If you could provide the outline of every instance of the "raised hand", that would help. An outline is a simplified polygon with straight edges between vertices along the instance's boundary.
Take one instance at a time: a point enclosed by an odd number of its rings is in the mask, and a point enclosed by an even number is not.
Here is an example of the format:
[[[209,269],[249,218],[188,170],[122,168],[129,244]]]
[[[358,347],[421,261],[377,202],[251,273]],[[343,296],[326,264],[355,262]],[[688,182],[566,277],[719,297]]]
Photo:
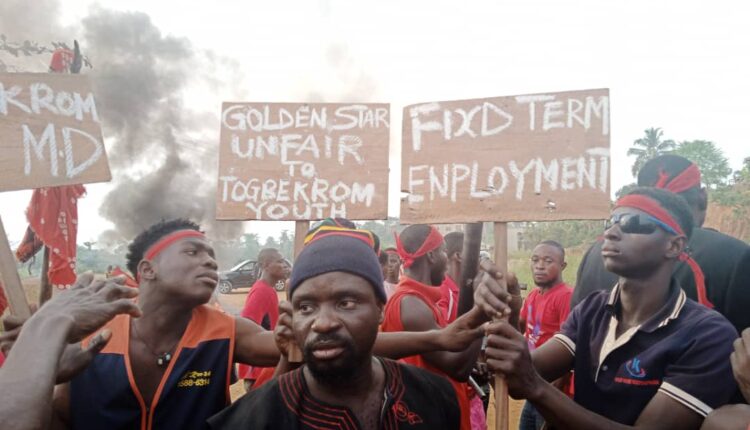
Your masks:
[[[441,346],[441,350],[456,352],[462,351],[470,347],[473,342],[484,335],[484,328],[483,324],[486,323],[487,319],[483,311],[479,308],[475,306],[470,311],[459,317],[449,325],[440,330],[439,342]]]
[[[504,321],[497,321],[486,325],[486,331],[487,335],[486,362],[490,371],[503,376],[508,386],[508,393],[515,399],[523,399],[531,397],[544,381],[535,370],[528,348],[527,342],[524,336],[517,331],[512,325]]]
[[[734,352],[730,355],[730,359],[735,379],[746,401],[750,401],[750,328],[743,330],[740,337],[735,340],[734,345]]]

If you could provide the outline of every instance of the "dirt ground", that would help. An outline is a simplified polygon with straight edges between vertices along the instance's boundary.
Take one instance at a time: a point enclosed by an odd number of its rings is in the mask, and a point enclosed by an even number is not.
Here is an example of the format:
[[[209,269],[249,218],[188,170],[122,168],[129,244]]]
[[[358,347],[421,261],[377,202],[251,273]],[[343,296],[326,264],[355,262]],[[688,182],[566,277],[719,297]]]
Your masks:
[[[248,289],[236,290],[229,294],[221,294],[219,297],[219,302],[224,309],[230,314],[239,315],[247,295]],[[514,429],[518,428],[518,424],[524,401],[517,401],[510,398],[509,407],[509,429]],[[491,400],[488,410],[487,416],[488,430],[494,430],[496,416],[495,413],[494,402]],[[231,396],[233,401],[245,394],[243,383],[240,381],[230,387]],[[278,293],[279,300],[286,300],[286,295],[282,292]]]

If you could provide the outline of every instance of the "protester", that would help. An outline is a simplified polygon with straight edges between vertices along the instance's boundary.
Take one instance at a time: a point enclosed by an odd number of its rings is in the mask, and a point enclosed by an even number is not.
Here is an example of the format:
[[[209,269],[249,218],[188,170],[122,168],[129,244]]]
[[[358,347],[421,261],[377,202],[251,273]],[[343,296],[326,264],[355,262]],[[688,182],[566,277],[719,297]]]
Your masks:
[[[459,424],[459,413],[454,392],[447,381],[429,372],[373,355],[373,348],[383,316],[383,307],[386,299],[381,270],[371,242],[353,232],[333,232],[311,240],[297,258],[292,273],[289,292],[293,307],[293,329],[297,344],[303,347],[305,363],[301,368],[285,374],[248,394],[221,413],[209,420],[209,427],[220,429],[250,428],[257,429],[324,429],[395,428],[456,429]]]
[[[433,226],[423,225],[410,225],[396,239],[398,252],[403,264],[404,272],[395,292],[386,305],[384,321],[381,328],[385,332],[399,332],[403,331],[418,332],[438,329],[447,325],[444,315],[436,305],[441,297],[440,286],[445,275],[447,260],[446,247],[442,236]],[[461,412],[461,429],[470,429],[470,408],[465,384],[476,361],[481,347],[481,339],[476,339],[471,346],[460,352],[436,351],[404,358],[404,362],[429,370],[449,378],[455,388]]]
[[[574,309],[558,334],[531,354],[525,338],[506,322],[495,322],[488,326],[487,361],[489,368],[504,377],[511,396],[529,400],[553,427],[561,429],[642,428],[663,428],[667,422],[670,428],[697,429],[711,410],[727,403],[736,389],[728,359],[736,333],[730,323],[716,312],[687,298],[672,273],[692,231],[693,219],[683,199],[663,190],[640,188],[618,200],[605,230],[602,249],[605,267],[620,277],[613,291],[593,293]],[[511,297],[499,284],[486,277],[477,290],[476,301],[489,315],[504,314],[510,309],[504,302]],[[553,381],[571,370],[575,370],[575,394],[574,401],[545,381]]]
[[[530,292],[523,304],[519,318],[519,330],[524,334],[530,351],[534,351],[549,340],[558,332],[568,316],[570,308],[570,300],[573,289],[562,281],[562,273],[566,266],[564,248],[557,241],[547,240],[541,242],[534,248],[530,261],[530,266],[536,288]],[[522,411],[520,419],[519,430],[540,430],[544,424],[543,418],[530,402],[526,402]],[[567,375],[555,382],[557,387],[564,389],[569,379]]]
[[[52,396],[60,359],[66,349],[70,350],[79,362],[88,362],[107,344],[112,334],[106,329],[96,335],[84,350],[72,344],[93,333],[118,314],[128,314],[136,318],[141,312],[131,299],[138,295],[138,290],[123,286],[124,278],[113,278],[106,280],[95,280],[91,273],[79,276],[72,289],[57,294],[35,313],[20,329],[5,333],[1,336],[3,343],[10,342],[17,337],[13,348],[0,372],[0,392],[4,393],[0,407],[0,421],[4,430],[44,429],[49,427],[52,414]]]
[[[731,322],[739,333],[750,326],[750,287],[750,246],[744,242],[710,229],[702,228],[708,203],[706,189],[701,186],[700,172],[697,166],[681,156],[669,154],[656,157],[648,161],[638,174],[638,185],[661,188],[678,194],[686,200],[692,212],[696,227],[688,244],[691,256],[698,266],[691,266],[690,261],[681,262],[676,267],[675,276],[689,297],[714,308]],[[617,276],[605,270],[601,253],[602,244],[599,240],[586,252],[578,270],[577,283],[572,300],[573,307],[592,292],[604,289],[611,290],[617,281]]]
[[[62,423],[73,429],[138,428],[165,428],[198,429],[203,427],[205,420],[225,407],[230,401],[228,389],[234,361],[261,366],[271,366],[277,363],[279,355],[272,333],[245,318],[235,318],[206,305],[219,281],[213,249],[197,225],[189,220],[177,219],[157,223],[138,235],[128,247],[127,266],[139,282],[141,317],[137,319],[126,316],[117,317],[105,327],[113,333],[111,341],[84,371],[68,383],[57,387],[55,394],[55,412]]]
[[[381,255],[385,255],[386,259],[384,274],[384,286],[389,299],[393,294],[399,281],[401,270],[401,260],[395,248],[390,247],[385,249]]]
[[[280,282],[284,282],[289,275],[289,268],[284,258],[277,249],[267,248],[260,251],[257,258],[261,271],[261,276],[251,287],[240,315],[251,320],[267,330],[274,330],[279,316],[279,302],[277,293],[273,286]],[[244,380],[244,384],[246,391],[250,389],[263,368],[259,367],[251,367],[241,364],[238,367],[239,377]]]

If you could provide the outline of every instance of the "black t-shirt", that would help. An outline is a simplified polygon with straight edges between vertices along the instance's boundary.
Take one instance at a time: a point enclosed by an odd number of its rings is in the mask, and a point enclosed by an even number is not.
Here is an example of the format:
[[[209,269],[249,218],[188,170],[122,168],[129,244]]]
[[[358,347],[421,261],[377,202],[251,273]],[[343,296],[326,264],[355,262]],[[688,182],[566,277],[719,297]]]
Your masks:
[[[347,408],[328,404],[313,398],[306,384],[302,367],[275,379],[252,391],[223,411],[208,420],[208,427],[212,429],[280,429],[298,430],[309,429],[339,429],[352,430],[361,428],[354,413]],[[454,390],[447,380],[428,371],[386,359],[379,358],[385,370],[384,402],[381,418],[381,429],[413,429],[458,430],[460,425],[460,412]]]
[[[750,326],[750,246],[742,241],[710,229],[694,229],[689,245],[693,259],[698,263],[704,273],[706,290],[709,301],[715,305],[714,309],[726,317],[735,327],[738,332]],[[594,291],[611,290],[619,278],[604,268],[601,252],[602,242],[597,242],[585,253],[578,270],[577,281],[571,301],[571,307],[574,307]],[[694,274],[686,263],[680,262],[675,269],[674,275],[689,298],[697,300]]]

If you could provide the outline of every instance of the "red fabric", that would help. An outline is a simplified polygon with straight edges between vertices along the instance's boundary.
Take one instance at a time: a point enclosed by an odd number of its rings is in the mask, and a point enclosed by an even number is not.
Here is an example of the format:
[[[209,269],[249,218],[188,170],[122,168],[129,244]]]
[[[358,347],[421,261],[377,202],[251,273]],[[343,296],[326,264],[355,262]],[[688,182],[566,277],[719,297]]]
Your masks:
[[[403,263],[403,268],[405,269],[410,267],[416,259],[437,248],[443,243],[443,237],[434,226],[430,226],[430,231],[423,244],[414,253],[410,253],[404,248],[398,235],[394,233],[397,251]]]
[[[26,213],[30,226],[36,235],[50,250],[48,275],[51,285],[69,285],[74,283],[76,278],[75,270],[76,258],[76,240],[78,220],[77,211],[77,200],[85,194],[85,188],[81,185],[67,186],[35,189]]]
[[[685,235],[679,223],[663,208],[659,202],[645,195],[631,194],[619,199],[615,204],[615,208],[622,207],[631,207],[642,211],[656,218],[671,227],[680,235]]]
[[[436,304],[436,305],[441,311],[448,324],[454,321],[457,317],[457,311],[459,295],[459,288],[450,276],[446,275],[440,287],[441,293],[441,297]]]
[[[407,295],[416,297],[423,301],[431,310],[436,323],[440,327],[445,327],[447,323],[443,314],[436,304],[441,297],[440,288],[422,284],[406,276],[402,276],[394,294],[387,302],[384,311],[384,320],[381,326],[382,332],[395,332],[404,331],[401,316],[401,299]],[[453,385],[458,401],[461,414],[461,430],[471,430],[470,415],[470,406],[466,384],[456,381],[437,368],[429,364],[421,355],[403,358],[399,361],[425,369],[444,377]]]
[[[184,230],[179,230],[165,236],[150,247],[148,249],[144,254],[144,260],[150,260],[156,257],[161,252],[175,242],[185,238],[192,237],[205,238],[205,235],[200,231],[189,229]]]
[[[5,359],[5,357],[1,350],[0,353],[0,367],[2,367],[4,363]]]
[[[570,305],[573,289],[565,283],[561,283],[552,287],[543,294],[540,288],[536,288],[529,293],[522,306],[520,318],[525,321],[525,334],[530,350],[536,349],[549,340],[554,334],[558,332],[570,313]]]
[[[257,368],[261,370],[260,371],[256,378],[254,384],[253,382],[252,389],[254,390],[260,387],[269,381],[273,379],[275,371],[275,368],[269,367],[263,368]]]
[[[279,304],[277,292],[265,281],[259,278],[252,286],[248,294],[243,308],[240,315],[253,321],[260,326],[264,316],[267,315],[270,323],[270,330],[275,329],[277,321],[279,317]],[[239,363],[238,368],[239,379],[257,379],[265,368],[261,367],[255,367]],[[272,374],[274,368],[270,368]]]
[[[73,62],[75,55],[73,51],[68,49],[62,48],[58,48],[53,52],[52,57],[50,64],[50,71],[57,73],[63,73],[68,71],[70,67]]]
[[[668,180],[668,174],[662,170],[659,174],[659,179],[654,186],[657,188],[665,189],[674,193],[680,193],[700,185],[701,181],[701,174],[698,167],[694,162],[691,165],[677,175],[672,180]]]
[[[619,199],[616,203],[615,208],[624,206],[639,209],[653,216],[671,227],[681,235],[685,235],[679,224],[675,220],[657,201],[649,197],[642,195],[630,194]],[[687,263],[691,269],[695,278],[696,290],[699,302],[710,309],[715,307],[708,299],[705,285],[705,276],[697,262],[690,257],[687,253],[683,252],[678,259]]]
[[[113,269],[110,274],[111,277],[124,276],[126,277],[125,281],[125,285],[129,287],[136,288],[140,286],[133,277],[129,274],[125,272],[118,266]]]

